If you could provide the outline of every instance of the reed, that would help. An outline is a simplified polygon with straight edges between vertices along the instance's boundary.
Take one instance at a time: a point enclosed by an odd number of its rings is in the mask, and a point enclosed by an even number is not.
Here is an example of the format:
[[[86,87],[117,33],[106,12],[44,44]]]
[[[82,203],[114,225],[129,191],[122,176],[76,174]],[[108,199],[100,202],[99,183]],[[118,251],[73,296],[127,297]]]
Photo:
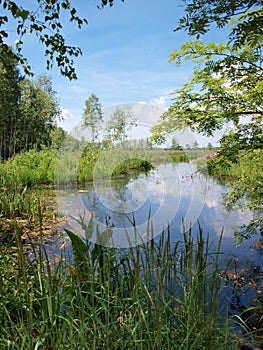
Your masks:
[[[148,228],[149,242],[127,249],[107,248],[99,245],[102,235],[111,235],[111,228],[106,232],[97,232],[97,241],[94,245],[88,239],[95,228],[92,220],[85,227],[86,241],[70,231],[66,232],[72,243],[73,256],[62,250],[60,260],[55,263],[48,255],[43,245],[36,246],[32,243],[31,259],[24,254],[19,227],[14,224],[16,247],[1,247],[0,291],[2,296],[1,300],[0,317],[2,326],[0,332],[0,348],[7,349],[210,349],[233,349],[238,348],[230,334],[230,327],[227,317],[221,314],[218,305],[218,296],[222,280],[218,278],[218,257],[220,253],[220,240],[217,251],[209,252],[209,239],[204,237],[200,227],[196,240],[191,230],[185,230],[183,241],[173,242],[170,228],[161,234],[158,240],[150,239],[152,234],[150,222]]]

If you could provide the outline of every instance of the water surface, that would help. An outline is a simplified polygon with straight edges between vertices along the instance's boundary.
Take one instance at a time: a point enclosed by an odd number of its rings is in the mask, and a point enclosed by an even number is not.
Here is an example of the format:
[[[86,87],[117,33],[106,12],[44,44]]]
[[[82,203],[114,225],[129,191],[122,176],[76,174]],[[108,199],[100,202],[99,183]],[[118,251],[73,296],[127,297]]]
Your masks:
[[[183,225],[188,228],[192,227],[193,236],[198,234],[198,224],[202,227],[205,235],[209,234],[210,242],[217,242],[223,229],[222,251],[231,254],[237,258],[240,263],[253,266],[262,264],[261,249],[252,249],[252,245],[259,237],[246,241],[239,246],[235,245],[234,233],[237,225],[248,224],[255,214],[251,211],[243,211],[235,210],[228,213],[223,203],[223,193],[228,189],[211,178],[207,178],[197,171],[195,164],[187,163],[170,163],[161,165],[146,175],[142,174],[134,178],[129,178],[107,181],[98,180],[83,187],[60,191],[58,200],[65,214],[69,214],[69,224],[73,230],[84,236],[83,224],[81,225],[79,220],[87,226],[92,215],[95,227],[94,232],[89,238],[92,242],[96,242],[96,231],[105,232],[100,241],[104,246],[126,247],[138,244],[152,238],[158,239],[161,232],[166,230],[169,222],[172,239],[175,242],[182,239]]]

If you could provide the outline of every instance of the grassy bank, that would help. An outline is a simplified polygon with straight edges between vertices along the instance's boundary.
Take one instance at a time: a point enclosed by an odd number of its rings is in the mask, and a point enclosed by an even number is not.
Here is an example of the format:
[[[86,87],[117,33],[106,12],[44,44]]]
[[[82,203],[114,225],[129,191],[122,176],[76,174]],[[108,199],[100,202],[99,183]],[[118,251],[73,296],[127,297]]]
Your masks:
[[[185,233],[183,242],[171,242],[169,233],[166,239],[162,234],[158,242],[150,241],[138,247],[123,250],[111,249],[85,242],[71,232],[67,232],[73,243],[74,260],[65,256],[61,250],[61,259],[56,264],[48,259],[44,249],[40,247],[34,258],[28,259],[24,253],[19,230],[16,230],[16,246],[11,249],[1,246],[1,259],[0,285],[2,297],[0,312],[1,325],[0,336],[0,349],[97,349],[215,349],[238,349],[238,341],[232,335],[228,315],[222,314],[219,308],[218,295],[223,283],[224,274],[219,278],[218,258],[220,251],[220,241],[217,252],[209,252],[209,242],[204,238],[200,228],[196,244],[190,231]]]
[[[24,186],[33,186],[50,184],[54,184],[54,182],[65,183],[77,182],[81,183],[93,180],[93,173],[99,158],[104,155],[105,159],[100,170],[100,176],[103,177],[109,174],[114,177],[118,177],[131,171],[131,170],[146,171],[152,167],[163,162],[187,162],[192,159],[200,156],[201,150],[178,151],[154,149],[152,150],[125,150],[120,147],[104,150],[98,145],[94,146],[89,144],[82,148],[74,150],[66,150],[58,153],[56,150],[46,148],[40,151],[34,149],[29,151],[18,154],[4,162],[0,163],[0,188],[20,188]],[[116,166],[112,169],[112,162],[115,162]],[[130,158],[125,159],[126,152]]]
[[[76,181],[80,183],[92,180],[94,168],[102,150],[98,149],[94,150],[83,150],[79,155],[75,152],[68,151],[59,156],[55,150],[46,149],[41,151],[33,150],[23,153],[21,153],[0,164],[0,187],[5,188],[17,188],[19,189],[24,186],[53,185],[55,181],[69,183],[72,181]],[[130,159],[115,168],[114,171],[113,176],[118,176],[123,173],[128,172],[132,169],[137,169],[143,171],[147,168],[146,163],[143,159]]]
[[[251,182],[255,182],[257,174],[262,174],[263,168],[263,150],[257,149],[249,152],[245,151],[240,151],[239,155],[235,162],[220,156],[214,160],[210,159],[207,162],[207,166],[209,175],[225,177],[243,178],[249,178]]]
[[[258,149],[251,151],[241,151],[236,161],[235,162],[227,161],[224,157],[220,157],[214,160],[208,160],[207,164],[208,174],[225,180],[226,184],[230,184],[232,187],[226,200],[226,205],[230,207],[236,206],[245,207],[252,209],[260,210],[263,209],[263,150]]]

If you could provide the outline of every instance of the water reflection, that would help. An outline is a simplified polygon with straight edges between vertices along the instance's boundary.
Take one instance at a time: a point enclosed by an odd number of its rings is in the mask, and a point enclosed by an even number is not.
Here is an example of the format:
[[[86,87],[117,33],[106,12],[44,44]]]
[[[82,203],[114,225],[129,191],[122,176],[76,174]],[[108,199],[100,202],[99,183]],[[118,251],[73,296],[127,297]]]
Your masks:
[[[134,178],[128,178],[111,181],[98,181],[94,184],[90,184],[80,189],[71,189],[59,194],[60,206],[69,216],[69,222],[73,229],[83,235],[83,231],[77,221],[81,217],[83,222],[87,224],[91,216],[93,216],[95,225],[101,233],[109,227],[113,228],[110,240],[102,243],[109,246],[127,247],[131,244],[135,245],[140,239],[144,241],[150,238],[147,234],[150,219],[152,229],[151,236],[156,237],[170,224],[174,242],[182,238],[182,220],[186,227],[193,227],[194,232],[197,232],[198,224],[202,227],[205,233],[209,234],[212,241],[216,241],[223,228],[224,234],[222,250],[236,255],[241,259],[256,259],[256,250],[249,249],[254,240],[243,243],[238,249],[234,243],[233,234],[235,230],[234,226],[248,223],[253,217],[253,211],[241,212],[237,210],[230,212],[224,209],[222,194],[227,189],[212,179],[208,179],[198,172],[195,165],[187,163],[161,165],[146,175],[138,175]],[[95,232],[90,241],[96,242]]]

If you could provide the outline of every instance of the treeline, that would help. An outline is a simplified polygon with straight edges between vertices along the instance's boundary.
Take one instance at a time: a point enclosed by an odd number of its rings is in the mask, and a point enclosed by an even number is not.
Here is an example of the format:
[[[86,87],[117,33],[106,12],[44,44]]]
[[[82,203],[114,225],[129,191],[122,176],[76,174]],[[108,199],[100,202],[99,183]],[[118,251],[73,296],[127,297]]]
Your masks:
[[[52,83],[50,78],[45,75],[40,76],[34,80],[29,79],[22,76],[18,68],[18,63],[16,58],[11,49],[0,46],[0,128],[1,132],[0,137],[0,159],[5,160],[17,153],[23,151],[27,151],[33,148],[40,149],[42,145],[49,146],[51,143],[51,132],[56,129],[56,121],[60,114],[59,106],[55,91],[52,88]]]

